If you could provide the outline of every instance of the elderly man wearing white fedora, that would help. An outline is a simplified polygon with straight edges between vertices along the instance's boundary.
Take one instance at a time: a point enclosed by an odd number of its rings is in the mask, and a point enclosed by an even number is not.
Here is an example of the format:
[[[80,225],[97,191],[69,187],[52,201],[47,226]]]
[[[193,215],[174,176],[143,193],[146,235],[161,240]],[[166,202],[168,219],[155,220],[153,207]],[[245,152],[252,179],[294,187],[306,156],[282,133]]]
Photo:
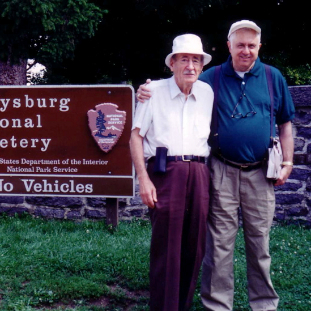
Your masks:
[[[185,34],[175,38],[173,42],[173,51],[165,58],[165,63],[173,73],[172,78],[151,82],[149,86],[153,97],[144,104],[139,103],[136,110],[130,143],[132,157],[139,181],[140,193],[143,202],[149,206],[152,226],[152,235],[150,253],[150,310],[159,311],[169,311],[188,310],[191,304],[200,268],[205,251],[206,237],[206,224],[209,201],[209,172],[207,163],[210,151],[207,142],[209,136],[213,101],[213,91],[209,85],[197,80],[203,66],[210,62],[211,56],[203,51],[201,40],[198,36],[191,34]]]

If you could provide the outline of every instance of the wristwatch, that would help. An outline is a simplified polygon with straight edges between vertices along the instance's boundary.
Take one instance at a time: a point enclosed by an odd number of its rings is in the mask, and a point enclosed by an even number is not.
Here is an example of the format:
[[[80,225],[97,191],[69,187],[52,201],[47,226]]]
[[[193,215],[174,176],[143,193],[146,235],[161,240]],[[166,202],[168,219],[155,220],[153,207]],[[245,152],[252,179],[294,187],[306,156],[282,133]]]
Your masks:
[[[293,162],[289,161],[283,161],[282,164],[282,166],[293,166]]]

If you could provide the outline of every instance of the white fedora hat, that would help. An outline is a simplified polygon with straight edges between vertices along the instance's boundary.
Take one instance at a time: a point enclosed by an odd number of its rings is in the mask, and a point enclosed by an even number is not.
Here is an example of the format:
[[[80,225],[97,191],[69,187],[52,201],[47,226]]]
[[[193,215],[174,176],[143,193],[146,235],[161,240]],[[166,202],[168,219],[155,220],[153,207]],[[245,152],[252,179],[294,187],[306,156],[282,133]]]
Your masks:
[[[252,29],[258,33],[260,34],[262,29],[253,22],[248,20],[242,20],[237,22],[236,22],[231,25],[228,35],[228,40],[231,34],[239,29],[244,28],[248,28]]]
[[[197,35],[191,34],[186,34],[178,36],[173,40],[173,42],[172,53],[168,54],[165,60],[165,64],[169,67],[170,67],[170,60],[173,55],[176,54],[182,53],[193,54],[203,55],[204,59],[203,61],[203,65],[204,65],[208,64],[211,60],[212,56],[208,54],[203,51],[203,48],[201,40]]]

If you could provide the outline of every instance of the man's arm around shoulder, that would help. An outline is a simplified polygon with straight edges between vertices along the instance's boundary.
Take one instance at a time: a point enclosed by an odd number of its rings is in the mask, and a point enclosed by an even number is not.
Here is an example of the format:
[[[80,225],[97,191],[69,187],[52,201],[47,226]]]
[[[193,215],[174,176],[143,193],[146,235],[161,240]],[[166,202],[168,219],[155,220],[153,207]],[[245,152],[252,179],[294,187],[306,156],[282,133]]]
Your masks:
[[[215,67],[211,67],[213,68],[210,68],[206,70],[202,73],[200,75],[198,79],[199,80],[208,84],[213,88],[214,78]]]
[[[144,159],[143,148],[143,137],[139,135],[139,128],[135,128],[131,133],[130,144],[131,154],[139,182],[140,191],[140,195],[144,204],[145,204],[149,207],[153,208],[155,202],[157,202],[156,188],[150,179],[147,172],[145,163]]]

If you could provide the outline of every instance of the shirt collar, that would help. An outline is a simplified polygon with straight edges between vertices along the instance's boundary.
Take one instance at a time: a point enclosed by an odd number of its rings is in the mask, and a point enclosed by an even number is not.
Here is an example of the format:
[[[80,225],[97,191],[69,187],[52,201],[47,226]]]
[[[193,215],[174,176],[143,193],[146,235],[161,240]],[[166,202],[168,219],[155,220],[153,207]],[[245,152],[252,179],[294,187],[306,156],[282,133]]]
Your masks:
[[[177,84],[176,83],[174,76],[172,76],[169,80],[169,87],[170,91],[171,99],[173,99],[179,95],[181,94],[184,95],[181,91]],[[197,92],[197,88],[196,81],[193,85],[190,93],[189,96],[193,96],[195,100]]]
[[[224,70],[225,74],[231,76],[235,76],[236,74],[233,68],[232,63],[232,58],[230,54],[226,62],[224,64]],[[255,76],[257,76],[260,74],[261,68],[261,62],[259,57],[258,57],[255,62],[253,68],[247,73]]]

